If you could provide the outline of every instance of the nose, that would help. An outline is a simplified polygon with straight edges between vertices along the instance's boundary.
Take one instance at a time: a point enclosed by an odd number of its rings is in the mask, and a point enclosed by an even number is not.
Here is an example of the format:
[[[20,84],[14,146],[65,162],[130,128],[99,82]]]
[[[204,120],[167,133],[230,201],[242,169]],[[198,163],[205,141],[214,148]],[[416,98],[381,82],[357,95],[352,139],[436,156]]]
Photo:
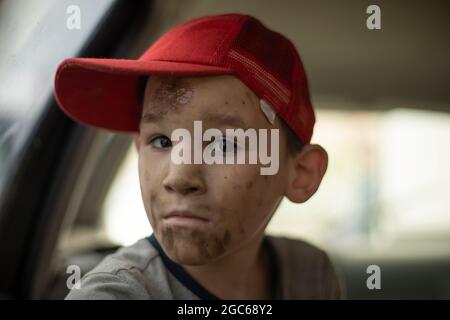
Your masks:
[[[197,195],[205,193],[206,189],[206,186],[202,175],[201,168],[202,165],[196,164],[175,164],[171,163],[170,166],[169,172],[163,181],[162,184],[165,190],[170,193],[177,193],[184,196],[189,195]]]

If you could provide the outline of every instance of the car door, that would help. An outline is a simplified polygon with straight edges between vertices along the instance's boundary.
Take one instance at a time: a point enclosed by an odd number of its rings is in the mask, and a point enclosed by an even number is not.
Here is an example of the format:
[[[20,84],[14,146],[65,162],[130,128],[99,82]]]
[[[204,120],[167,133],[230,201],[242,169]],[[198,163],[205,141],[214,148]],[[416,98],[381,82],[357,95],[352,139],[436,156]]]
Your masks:
[[[96,132],[74,123],[57,108],[53,96],[53,79],[57,64],[65,58],[76,56],[107,57],[127,57],[131,55],[139,28],[151,7],[150,1],[55,1],[51,0],[27,1],[7,1],[0,2],[0,83],[0,191],[0,271],[2,275],[0,282],[0,297],[9,299],[22,298],[39,298],[43,296],[50,275],[51,261],[60,232],[70,217],[67,212],[76,210],[77,205],[72,199],[77,198],[72,188],[79,175],[86,174],[86,149],[96,142]]]

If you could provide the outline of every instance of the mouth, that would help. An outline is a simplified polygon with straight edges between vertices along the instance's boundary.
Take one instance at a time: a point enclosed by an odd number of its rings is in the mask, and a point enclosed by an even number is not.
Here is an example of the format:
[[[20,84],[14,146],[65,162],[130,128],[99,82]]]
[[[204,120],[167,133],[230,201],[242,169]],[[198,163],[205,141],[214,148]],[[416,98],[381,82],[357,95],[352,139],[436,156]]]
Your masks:
[[[211,222],[208,218],[195,214],[189,211],[183,210],[174,210],[163,216],[163,221],[168,224],[181,226],[192,227],[199,227],[204,226]]]

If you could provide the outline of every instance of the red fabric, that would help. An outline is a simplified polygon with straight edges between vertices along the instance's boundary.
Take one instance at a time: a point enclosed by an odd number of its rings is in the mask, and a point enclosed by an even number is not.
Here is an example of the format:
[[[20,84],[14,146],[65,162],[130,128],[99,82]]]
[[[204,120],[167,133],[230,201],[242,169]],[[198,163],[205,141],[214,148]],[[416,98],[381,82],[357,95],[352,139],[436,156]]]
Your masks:
[[[69,117],[84,124],[120,132],[139,132],[139,121],[138,80],[140,76],[155,74],[196,75],[233,74],[238,77],[261,98],[267,101],[275,111],[297,134],[302,141],[309,144],[315,120],[314,112],[310,100],[305,72],[299,55],[293,44],[285,37],[267,28],[259,21],[251,16],[238,14],[225,14],[198,18],[179,25],[170,30],[158,40],[137,60],[82,58],[65,59],[58,67],[55,78],[55,95],[59,106]]]

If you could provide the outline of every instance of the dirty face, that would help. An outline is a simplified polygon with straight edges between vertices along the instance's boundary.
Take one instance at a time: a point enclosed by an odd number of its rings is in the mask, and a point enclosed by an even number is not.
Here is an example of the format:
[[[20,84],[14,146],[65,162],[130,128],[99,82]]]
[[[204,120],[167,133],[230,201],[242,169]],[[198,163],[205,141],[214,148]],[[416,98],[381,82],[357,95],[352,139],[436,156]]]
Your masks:
[[[184,128],[190,131],[193,137],[194,120],[201,120],[203,129],[216,128],[225,133],[225,129],[230,128],[281,129],[278,120],[271,126],[259,108],[259,98],[237,78],[231,75],[213,76],[173,78],[160,76],[151,78],[147,83],[138,140],[140,185],[144,205],[150,222],[156,236],[167,255],[176,262],[186,265],[203,265],[219,259],[260,238],[276,207],[283,196],[287,179],[284,163],[289,155],[284,134],[280,129],[279,151],[280,155],[280,168],[276,175],[261,175],[260,170],[261,164],[174,164],[171,160],[171,151],[176,142],[171,141],[172,130]],[[217,141],[202,142],[204,147]]]

